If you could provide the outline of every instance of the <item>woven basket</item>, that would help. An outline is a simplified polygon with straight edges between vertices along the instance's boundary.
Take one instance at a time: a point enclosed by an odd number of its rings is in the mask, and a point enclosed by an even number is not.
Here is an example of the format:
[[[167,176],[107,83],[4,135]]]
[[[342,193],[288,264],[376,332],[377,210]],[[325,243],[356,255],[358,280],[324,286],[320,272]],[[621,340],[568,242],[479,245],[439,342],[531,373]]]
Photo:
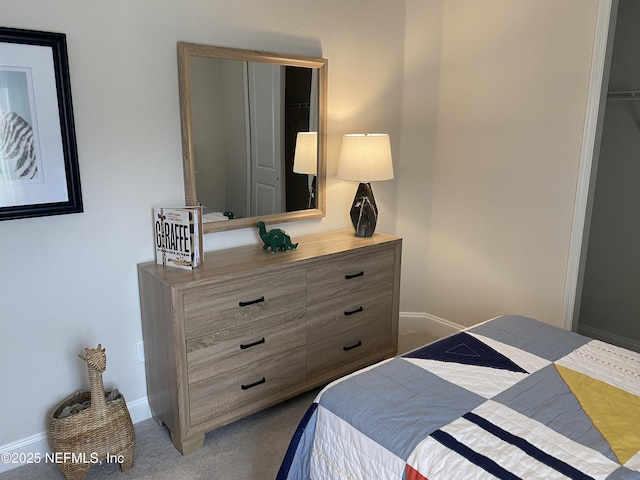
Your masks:
[[[53,411],[49,419],[49,443],[57,464],[68,480],[82,480],[93,465],[106,462],[111,463],[119,463],[122,471],[132,469],[135,443],[135,432],[124,397],[120,395],[117,399],[106,402],[100,376],[99,386],[92,383],[92,391],[80,391],[61,402]],[[79,412],[63,418],[57,418],[64,408],[91,399],[91,406]],[[102,399],[95,399],[101,393]]]

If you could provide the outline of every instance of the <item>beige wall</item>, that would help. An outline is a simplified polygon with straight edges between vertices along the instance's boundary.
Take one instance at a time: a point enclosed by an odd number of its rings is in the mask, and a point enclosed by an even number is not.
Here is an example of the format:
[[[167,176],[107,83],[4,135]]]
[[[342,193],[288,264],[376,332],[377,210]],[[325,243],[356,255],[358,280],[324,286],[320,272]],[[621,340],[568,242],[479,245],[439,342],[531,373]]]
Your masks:
[[[431,264],[427,261],[431,247],[429,236],[433,214],[434,171],[436,164],[440,83],[440,65],[443,30],[443,15],[445,0],[430,1],[408,0],[406,12],[405,52],[403,92],[402,133],[399,151],[395,161],[398,190],[397,233],[403,237],[403,257],[401,291],[401,311],[418,313],[430,312],[432,305],[426,302],[426,282]]]
[[[422,206],[414,206],[417,228],[408,221],[398,229],[416,258],[404,263],[406,285],[417,271],[425,281],[411,287],[417,295],[422,287],[423,311],[458,324],[470,325],[506,312],[532,316],[552,324],[561,325],[564,289],[597,10],[597,0],[535,1],[488,0],[484,1],[446,0],[443,7],[439,77],[426,83],[437,88],[437,134],[425,137],[422,152],[417,147],[411,152],[423,175],[423,188],[412,198]],[[404,181],[417,186],[417,178],[402,178],[399,187],[404,192]],[[434,105],[423,99],[424,110],[428,117]],[[423,256],[417,261],[420,241]]]
[[[86,384],[86,373],[76,355],[84,347],[102,342],[107,347],[108,365],[104,383],[122,390],[130,403],[146,396],[143,364],[136,364],[136,343],[142,340],[135,263],[153,259],[150,212],[153,205],[180,204],[183,198],[175,45],[178,40],[328,57],[329,61],[329,165],[327,218],[284,225],[293,236],[350,226],[347,212],[357,185],[334,179],[342,134],[375,131],[391,133],[397,178],[373,184],[381,214],[379,229],[404,236],[402,312],[429,313],[467,326],[503,312],[523,313],[559,324],[597,0],[405,0],[337,0],[135,1],[87,2],[80,0],[0,0],[3,26],[65,32],[68,36],[71,77],[85,209],[84,214],[0,222],[1,269],[0,382],[20,406],[20,414],[0,410],[0,446],[46,431],[45,414],[65,396]],[[249,229],[206,236],[206,250],[259,242],[256,232]]]

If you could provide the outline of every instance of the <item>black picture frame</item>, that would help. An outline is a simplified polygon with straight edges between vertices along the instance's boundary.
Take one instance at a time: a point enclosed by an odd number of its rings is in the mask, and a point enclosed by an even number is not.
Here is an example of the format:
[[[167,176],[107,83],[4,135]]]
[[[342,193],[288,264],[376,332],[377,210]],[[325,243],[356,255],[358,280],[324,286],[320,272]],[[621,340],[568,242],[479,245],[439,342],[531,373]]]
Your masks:
[[[83,211],[82,199],[70,81],[66,34],[0,27],[0,220],[78,213]]]

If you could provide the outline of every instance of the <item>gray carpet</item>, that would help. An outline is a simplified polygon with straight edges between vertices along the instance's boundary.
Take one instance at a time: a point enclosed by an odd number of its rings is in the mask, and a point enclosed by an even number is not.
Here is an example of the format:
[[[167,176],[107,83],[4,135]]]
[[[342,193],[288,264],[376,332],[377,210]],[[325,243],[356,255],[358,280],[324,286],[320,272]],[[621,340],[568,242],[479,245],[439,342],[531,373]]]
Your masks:
[[[274,479],[292,436],[301,418],[319,391],[316,389],[206,434],[204,447],[184,457],[173,447],[168,430],[149,419],[135,424],[136,440],[134,468],[127,472],[121,472],[117,464],[96,465],[89,470],[85,480],[119,479],[124,480],[156,479],[161,480],[228,480],[244,479],[251,480]],[[0,480],[21,480],[66,479],[56,465],[42,463],[23,466],[1,474]]]

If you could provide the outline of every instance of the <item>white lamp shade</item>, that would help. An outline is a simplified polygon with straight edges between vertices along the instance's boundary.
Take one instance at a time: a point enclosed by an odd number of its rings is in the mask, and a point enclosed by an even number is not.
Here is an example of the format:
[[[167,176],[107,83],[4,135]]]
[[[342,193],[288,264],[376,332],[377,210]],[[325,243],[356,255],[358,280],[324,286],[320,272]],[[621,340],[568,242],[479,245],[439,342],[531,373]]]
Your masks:
[[[295,173],[315,175],[317,174],[317,152],[318,148],[317,137],[317,132],[300,132],[297,134],[294,158],[293,170]]]
[[[377,181],[388,180],[394,178],[389,134],[346,134],[343,138],[337,177],[340,179],[367,183],[371,181]]]

